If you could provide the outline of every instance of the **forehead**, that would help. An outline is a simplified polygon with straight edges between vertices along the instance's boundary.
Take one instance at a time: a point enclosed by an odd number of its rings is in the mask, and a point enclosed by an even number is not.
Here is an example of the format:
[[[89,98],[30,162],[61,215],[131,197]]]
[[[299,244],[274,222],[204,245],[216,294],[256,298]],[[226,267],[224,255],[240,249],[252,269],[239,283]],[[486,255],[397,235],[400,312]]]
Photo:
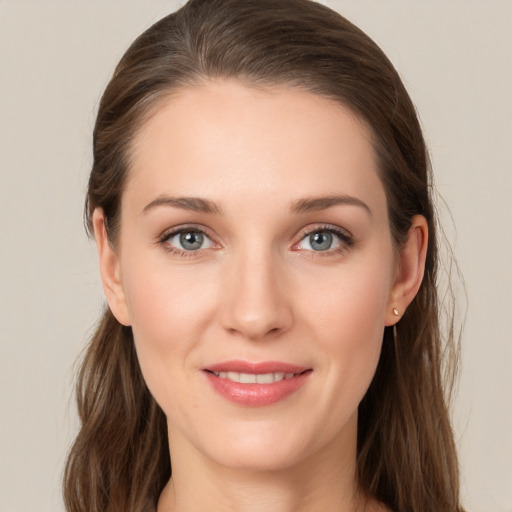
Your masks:
[[[216,201],[237,197],[245,200],[276,196],[281,200],[286,195],[300,197],[331,194],[335,192],[355,195],[374,196],[381,201],[384,192],[378,176],[375,153],[372,146],[370,129],[350,110],[341,104],[320,96],[294,88],[272,88],[258,89],[227,80],[182,89],[174,93],[160,104],[139,131],[132,149],[126,195],[135,191],[147,201],[162,193],[209,197]]]

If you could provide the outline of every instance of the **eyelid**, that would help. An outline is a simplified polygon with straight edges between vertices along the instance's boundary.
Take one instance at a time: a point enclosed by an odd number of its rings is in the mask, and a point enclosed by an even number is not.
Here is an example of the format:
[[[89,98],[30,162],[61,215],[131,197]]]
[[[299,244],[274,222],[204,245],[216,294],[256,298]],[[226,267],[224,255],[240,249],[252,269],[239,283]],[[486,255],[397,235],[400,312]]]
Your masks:
[[[182,232],[191,231],[199,232],[211,241],[215,249],[219,248],[220,244],[216,241],[215,236],[212,235],[209,229],[204,226],[196,224],[183,224],[185,225],[174,226],[163,231],[157,238],[157,244],[161,245],[168,252],[182,256],[191,257],[196,256],[200,253],[208,249],[187,250],[181,249],[168,243],[168,240]]]
[[[293,243],[292,250],[312,252],[319,256],[342,252],[352,247],[355,243],[354,237],[350,231],[337,225],[322,223],[305,226],[299,231],[296,236],[297,241]],[[163,246],[168,252],[187,257],[197,256],[208,249],[188,250],[183,250],[167,243],[170,238],[185,231],[196,231],[201,233],[211,241],[214,249],[218,249],[222,247],[220,243],[216,240],[216,236],[211,234],[211,230],[202,225],[191,223],[172,227],[165,230],[157,237],[157,244]],[[297,249],[299,243],[312,234],[321,231],[326,231],[332,233],[339,239],[341,243],[340,247],[323,251],[316,251],[305,249]]]
[[[313,252],[319,255],[326,255],[341,252],[351,247],[355,244],[354,236],[346,229],[336,225],[328,224],[315,224],[313,225],[309,225],[301,229],[297,235],[298,241],[293,244],[292,249]],[[329,232],[335,235],[341,241],[341,246],[334,249],[330,249],[325,251],[313,251],[306,249],[300,249],[296,247],[307,237],[316,232],[320,232],[323,231]]]

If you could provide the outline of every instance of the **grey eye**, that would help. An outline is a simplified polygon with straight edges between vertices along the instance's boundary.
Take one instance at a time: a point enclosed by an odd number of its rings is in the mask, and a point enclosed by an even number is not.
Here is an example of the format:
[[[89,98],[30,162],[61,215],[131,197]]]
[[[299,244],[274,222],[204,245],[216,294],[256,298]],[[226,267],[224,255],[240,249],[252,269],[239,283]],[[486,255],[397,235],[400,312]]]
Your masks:
[[[186,251],[197,251],[201,249],[206,249],[212,247],[212,242],[210,238],[201,231],[192,229],[176,232],[167,239],[167,243],[178,249]]]
[[[319,229],[308,234],[297,245],[298,249],[319,252],[324,252],[334,250],[340,247],[344,244],[348,244],[350,242],[344,239],[343,235],[337,234],[334,230],[326,229]]]
[[[202,233],[195,231],[184,232],[180,233],[180,238],[179,238],[181,246],[186,250],[196,250],[200,249],[203,243],[204,237]]]
[[[309,235],[309,243],[311,248],[316,251],[324,251],[330,249],[332,246],[333,241],[333,237],[332,233],[325,231],[318,231],[320,232],[315,232]]]

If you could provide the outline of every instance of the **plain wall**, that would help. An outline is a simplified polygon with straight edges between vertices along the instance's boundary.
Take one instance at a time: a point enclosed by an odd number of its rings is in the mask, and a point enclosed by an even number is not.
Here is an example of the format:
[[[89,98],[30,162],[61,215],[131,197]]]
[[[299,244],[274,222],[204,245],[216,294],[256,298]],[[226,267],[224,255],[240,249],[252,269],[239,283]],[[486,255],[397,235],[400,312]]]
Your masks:
[[[99,97],[118,59],[134,37],[164,14],[174,10],[178,2],[158,0],[90,0],[78,3],[67,0],[0,0],[0,415],[0,512],[63,511],[59,485],[65,455],[76,428],[75,409],[71,399],[74,363],[90,334],[103,302],[94,247],[85,237],[82,222],[83,195],[91,160],[91,132]],[[324,2],[347,16],[377,41],[395,64],[417,106],[431,151],[438,189],[448,204],[454,220],[442,209],[447,231],[465,278],[468,297],[468,312],[463,341],[463,369],[453,414],[462,468],[462,492],[469,512],[512,512],[512,337],[509,325],[512,317],[512,2],[508,0],[451,0],[419,2],[408,0],[335,0]]]

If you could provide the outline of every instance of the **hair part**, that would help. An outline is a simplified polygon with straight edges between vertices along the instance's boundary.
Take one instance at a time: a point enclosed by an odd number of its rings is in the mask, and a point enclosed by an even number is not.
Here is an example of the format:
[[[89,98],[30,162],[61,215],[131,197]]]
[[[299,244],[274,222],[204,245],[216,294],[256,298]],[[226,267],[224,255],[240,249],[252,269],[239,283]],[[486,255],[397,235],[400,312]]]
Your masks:
[[[413,215],[423,215],[428,222],[429,236],[425,277],[417,295],[395,328],[385,328],[382,352],[376,374],[359,408],[357,472],[358,483],[363,492],[397,511],[434,512],[460,511],[457,458],[447,409],[442,367],[452,369],[456,354],[451,317],[445,339],[441,334],[437,288],[437,239],[432,197],[433,186],[428,156],[415,108],[391,62],[371,39],[342,16],[324,6],[308,0],[191,0],[181,9],[157,22],[134,41],[119,63],[101,99],[93,136],[93,162],[85,208],[87,231],[92,235],[92,214],[97,207],[103,209],[110,243],[115,245],[119,229],[121,198],[130,168],[130,157],[137,135],[150,115],[176,90],[220,79],[236,80],[253,87],[296,87],[331,99],[348,107],[370,127],[381,179],[386,192],[391,233],[397,248],[405,241]],[[81,428],[69,455],[64,478],[64,494],[67,512],[106,512],[136,510],[154,507],[161,491],[171,474],[165,418],[143,381],[133,345],[131,329],[119,325],[108,309],[90,344],[78,376],[77,397]]]

